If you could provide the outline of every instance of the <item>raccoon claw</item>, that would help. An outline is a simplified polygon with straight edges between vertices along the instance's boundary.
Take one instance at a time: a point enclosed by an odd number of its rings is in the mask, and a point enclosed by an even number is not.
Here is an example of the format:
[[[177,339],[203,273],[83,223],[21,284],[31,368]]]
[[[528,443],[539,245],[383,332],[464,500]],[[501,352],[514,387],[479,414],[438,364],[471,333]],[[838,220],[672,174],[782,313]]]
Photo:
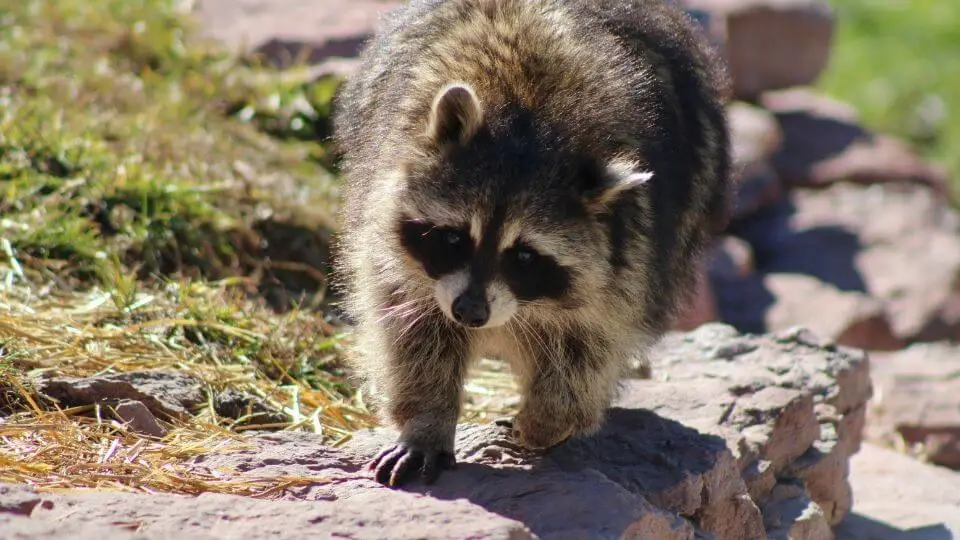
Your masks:
[[[512,429],[514,428],[514,418],[510,416],[505,416],[503,417],[499,417],[494,419],[492,423],[496,426]]]
[[[368,469],[375,471],[376,481],[386,486],[395,487],[404,483],[413,471],[419,470],[424,483],[429,485],[435,482],[442,471],[456,468],[456,458],[452,453],[440,451],[428,450],[424,451],[406,443],[401,442],[390,446],[381,451],[370,463]]]

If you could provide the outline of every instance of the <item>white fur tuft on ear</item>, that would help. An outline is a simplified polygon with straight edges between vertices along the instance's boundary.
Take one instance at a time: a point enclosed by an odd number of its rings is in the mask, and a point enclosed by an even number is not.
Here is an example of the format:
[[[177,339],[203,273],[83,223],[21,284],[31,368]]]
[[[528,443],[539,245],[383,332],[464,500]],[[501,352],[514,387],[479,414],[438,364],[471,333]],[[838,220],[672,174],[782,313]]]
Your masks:
[[[591,205],[596,211],[606,207],[623,193],[641,187],[653,179],[653,173],[642,169],[642,165],[638,162],[626,159],[616,158],[607,164],[605,171],[605,182],[604,186],[594,199]]]
[[[480,101],[473,89],[465,83],[452,83],[441,89],[434,100],[428,124],[427,133],[431,140],[438,144],[454,143],[462,145],[469,141],[479,130],[483,122],[483,111]]]

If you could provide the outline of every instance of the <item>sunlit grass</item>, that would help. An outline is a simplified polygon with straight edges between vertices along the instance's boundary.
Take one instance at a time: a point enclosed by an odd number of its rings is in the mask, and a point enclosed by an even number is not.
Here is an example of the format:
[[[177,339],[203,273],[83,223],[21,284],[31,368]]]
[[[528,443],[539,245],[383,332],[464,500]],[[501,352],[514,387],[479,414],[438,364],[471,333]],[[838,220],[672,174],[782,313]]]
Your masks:
[[[960,3],[944,0],[830,0],[837,12],[838,30],[831,64],[819,83],[828,93],[854,104],[868,126],[905,137],[922,149],[927,156],[949,169],[954,193],[960,196],[960,104],[960,23]]]

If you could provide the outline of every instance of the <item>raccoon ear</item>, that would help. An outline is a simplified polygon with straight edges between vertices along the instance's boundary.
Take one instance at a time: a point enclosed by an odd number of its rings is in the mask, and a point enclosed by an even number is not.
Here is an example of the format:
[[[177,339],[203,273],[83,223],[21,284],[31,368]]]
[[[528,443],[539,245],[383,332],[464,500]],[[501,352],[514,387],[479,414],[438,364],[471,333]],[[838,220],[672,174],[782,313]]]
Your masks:
[[[482,107],[474,91],[470,86],[463,83],[454,83],[443,88],[437,95],[433,103],[427,130],[428,137],[436,144],[453,143],[464,144],[472,138],[480,128],[483,121],[483,114]]]
[[[596,212],[603,211],[622,194],[646,184],[653,178],[653,172],[645,171],[639,162],[618,158],[607,163],[600,172],[599,184],[586,193],[588,206],[592,210]]]

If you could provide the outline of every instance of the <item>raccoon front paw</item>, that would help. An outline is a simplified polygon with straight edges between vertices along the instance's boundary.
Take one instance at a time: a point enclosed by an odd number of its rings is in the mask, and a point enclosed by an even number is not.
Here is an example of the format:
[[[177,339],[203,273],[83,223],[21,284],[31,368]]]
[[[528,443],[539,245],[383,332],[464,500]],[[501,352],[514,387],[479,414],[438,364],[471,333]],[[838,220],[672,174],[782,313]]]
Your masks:
[[[424,483],[431,484],[435,482],[443,470],[456,468],[456,457],[449,452],[423,448],[403,442],[398,442],[382,450],[369,464],[368,468],[375,472],[376,481],[384,485],[394,487],[401,485],[409,479],[411,473],[418,470]]]

